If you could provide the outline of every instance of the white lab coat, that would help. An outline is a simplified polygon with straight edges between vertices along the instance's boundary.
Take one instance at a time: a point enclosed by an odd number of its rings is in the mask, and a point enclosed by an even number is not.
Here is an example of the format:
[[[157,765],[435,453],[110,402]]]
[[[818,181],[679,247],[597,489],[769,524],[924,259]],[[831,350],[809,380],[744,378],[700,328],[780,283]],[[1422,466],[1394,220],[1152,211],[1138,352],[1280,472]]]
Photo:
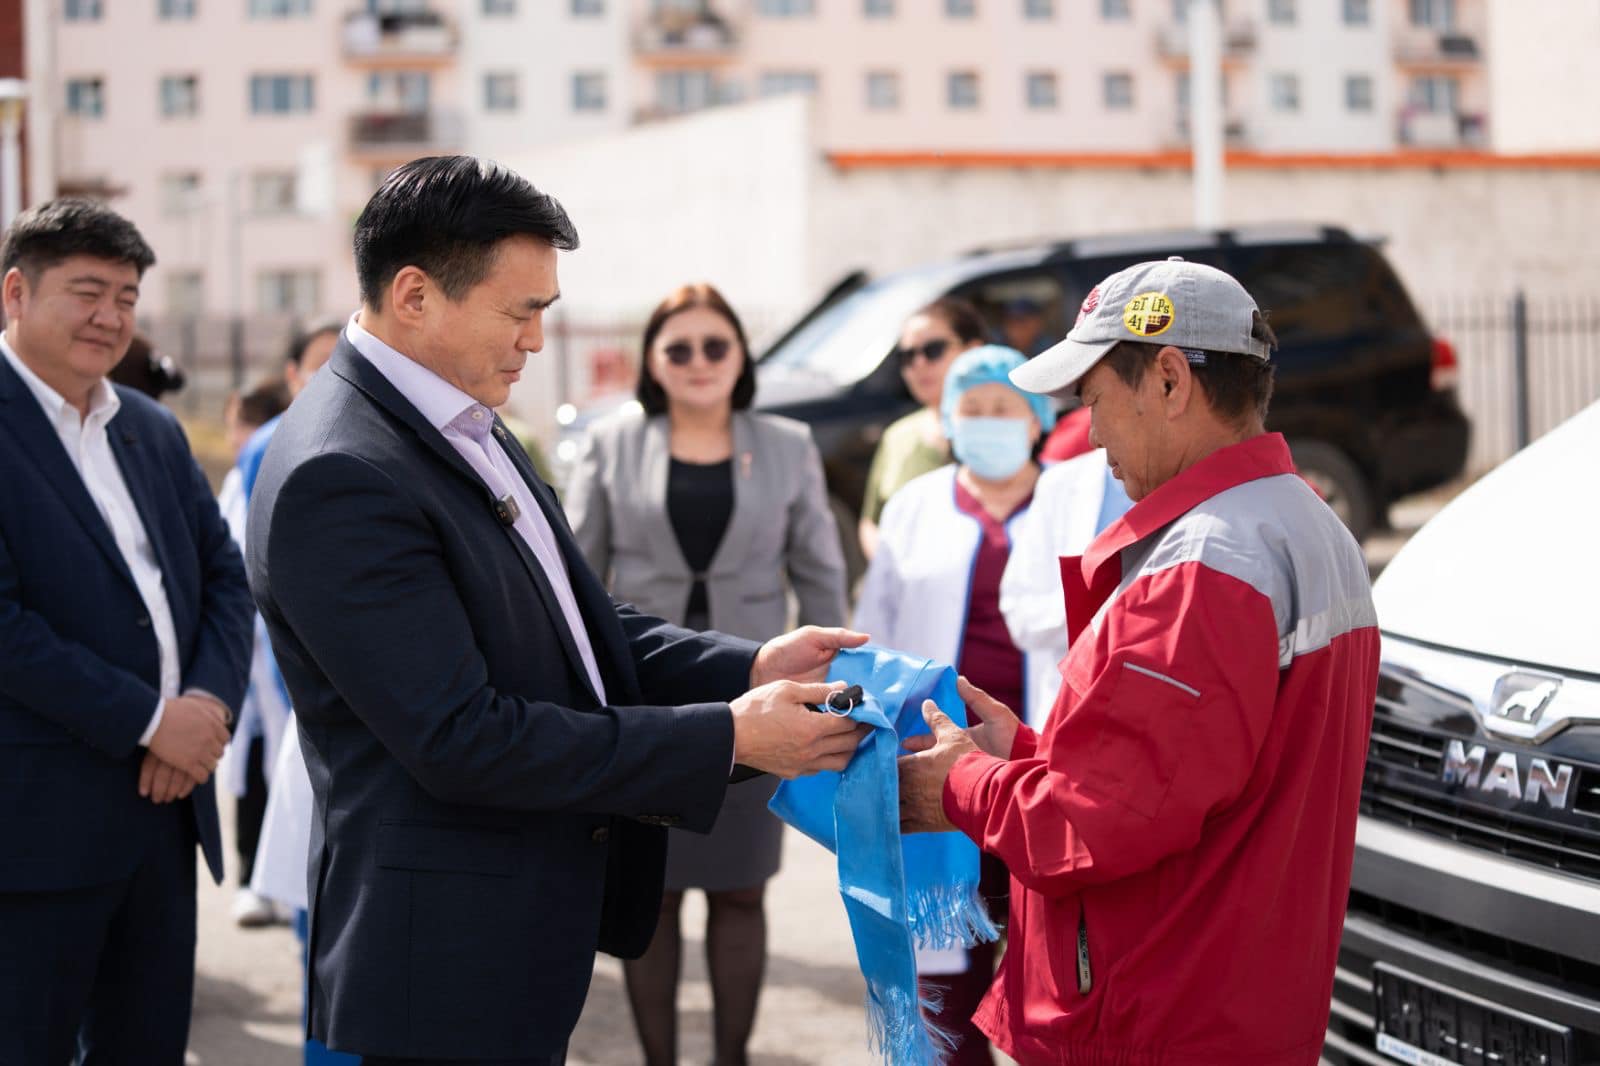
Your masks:
[[[1054,704],[1061,682],[1059,666],[1068,648],[1064,596],[1060,578],[1061,557],[1081,556],[1098,533],[1097,523],[1108,491],[1107,462],[1102,448],[1045,469],[1036,484],[1032,505],[1012,531],[1011,553],[1001,582],[1000,605],[1014,644],[1028,654],[1029,668],[1027,683],[1028,724],[1039,731]]]
[[[291,714],[280,745],[276,762],[270,769],[268,802],[263,821],[250,887],[260,895],[300,910],[308,909],[308,853],[314,799],[295,720]]]

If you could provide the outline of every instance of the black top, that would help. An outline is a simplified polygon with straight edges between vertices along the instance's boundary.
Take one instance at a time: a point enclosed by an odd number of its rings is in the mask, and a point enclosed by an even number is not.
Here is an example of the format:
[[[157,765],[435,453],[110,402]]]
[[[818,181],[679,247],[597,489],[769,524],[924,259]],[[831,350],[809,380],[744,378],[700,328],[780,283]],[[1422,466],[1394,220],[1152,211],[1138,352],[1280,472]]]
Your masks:
[[[731,459],[709,464],[690,463],[673,458],[670,463],[667,503],[668,515],[685,561],[695,575],[683,623],[693,628],[708,628],[709,608],[704,578],[729,523],[734,503]]]

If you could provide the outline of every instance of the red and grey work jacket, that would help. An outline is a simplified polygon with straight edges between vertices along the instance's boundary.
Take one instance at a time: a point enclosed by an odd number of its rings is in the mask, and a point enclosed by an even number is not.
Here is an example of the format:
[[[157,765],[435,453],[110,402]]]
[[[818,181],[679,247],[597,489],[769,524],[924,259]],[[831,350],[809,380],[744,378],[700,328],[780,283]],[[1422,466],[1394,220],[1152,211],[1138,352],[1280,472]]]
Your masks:
[[[1216,452],[1151,493],[1061,570],[1073,643],[1062,665],[1063,687],[1042,734],[1023,728],[1008,761],[971,753],[956,764],[944,792],[944,808],[954,824],[1007,864],[1013,877],[1009,944],[999,977],[975,1019],[999,1046],[1022,1063],[1313,1064],[1319,1058],[1350,877],[1359,796],[1376,687],[1379,643],[1367,569],[1358,545],[1294,469],[1284,439],[1269,433]]]

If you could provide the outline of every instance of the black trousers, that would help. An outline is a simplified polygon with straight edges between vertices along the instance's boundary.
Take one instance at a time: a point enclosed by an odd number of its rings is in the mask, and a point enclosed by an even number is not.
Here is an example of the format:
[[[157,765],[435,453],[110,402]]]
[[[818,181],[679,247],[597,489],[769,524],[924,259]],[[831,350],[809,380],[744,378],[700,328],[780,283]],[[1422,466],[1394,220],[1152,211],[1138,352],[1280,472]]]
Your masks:
[[[238,799],[236,806],[236,847],[240,862],[239,886],[249,887],[268,799],[268,784],[264,774],[263,764],[265,747],[264,738],[257,736],[250,739],[246,752],[246,793]]]
[[[160,807],[157,832],[142,863],[129,877],[95,886],[56,892],[0,893],[0,1062],[22,1066],[115,1066],[180,1066],[184,1061],[193,995],[196,930],[196,862],[192,807],[187,801]]]

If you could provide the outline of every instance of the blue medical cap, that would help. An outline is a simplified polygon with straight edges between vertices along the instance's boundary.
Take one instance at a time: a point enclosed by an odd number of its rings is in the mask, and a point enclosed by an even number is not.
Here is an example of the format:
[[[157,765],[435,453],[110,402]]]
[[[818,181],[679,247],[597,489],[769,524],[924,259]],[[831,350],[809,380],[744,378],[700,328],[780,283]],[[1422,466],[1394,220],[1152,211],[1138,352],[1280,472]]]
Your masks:
[[[961,395],[972,387],[993,382],[1002,384],[1028,400],[1043,432],[1048,433],[1056,422],[1056,413],[1049,396],[1031,393],[1016,387],[1010,379],[1010,372],[1028,360],[1015,349],[1001,345],[989,344],[969,350],[959,355],[951,365],[945,377],[940,409],[941,420],[946,438],[952,437],[952,421]]]

